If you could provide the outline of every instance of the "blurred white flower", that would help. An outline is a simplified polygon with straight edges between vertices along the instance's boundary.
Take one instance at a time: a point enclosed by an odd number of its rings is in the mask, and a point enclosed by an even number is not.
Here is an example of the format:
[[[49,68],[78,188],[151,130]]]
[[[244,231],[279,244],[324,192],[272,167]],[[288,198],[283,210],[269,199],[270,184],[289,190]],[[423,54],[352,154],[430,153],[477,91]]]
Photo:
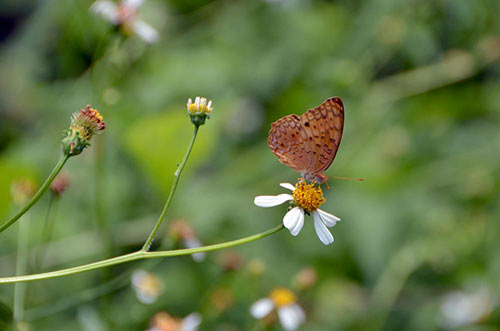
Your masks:
[[[467,293],[463,291],[456,291],[450,292],[444,297],[440,307],[441,312],[444,317],[444,323],[446,328],[454,328],[466,326],[480,321],[488,317],[492,312],[496,304],[496,300],[492,294],[488,289],[484,288],[472,293]]]
[[[192,313],[187,316],[183,319],[177,318],[172,316],[165,312],[162,312],[155,314],[151,321],[151,327],[147,331],[197,331],[199,326],[202,321],[202,316],[198,313]]]
[[[193,228],[188,221],[181,219],[177,219],[172,222],[170,226],[170,234],[174,239],[178,241],[186,248],[197,248],[203,245],[197,237]],[[203,252],[190,254],[195,262],[201,262],[205,260],[206,256],[206,252]]]
[[[271,207],[279,205],[289,201],[293,201],[293,208],[286,213],[283,219],[283,224],[290,232],[294,236],[298,235],[303,227],[304,221],[305,213],[310,214],[311,213],[314,219],[314,225],[316,233],[323,244],[328,245],[334,242],[334,239],[327,227],[332,227],[341,219],[317,208],[325,202],[321,188],[314,183],[308,184],[302,180],[294,186],[288,183],[282,183],[279,185],[294,192],[293,195],[287,194],[282,194],[274,196],[257,196],[254,200],[255,205],[262,207]]]
[[[182,320],[181,327],[180,331],[193,331],[198,330],[198,328],[202,321],[202,316],[198,313],[191,313]]]
[[[255,302],[250,308],[250,312],[253,317],[257,319],[262,319],[269,315],[275,309],[283,329],[289,331],[297,330],[301,324],[305,323],[305,314],[302,308],[297,303],[297,299],[294,293],[284,288],[277,288],[272,291],[267,298],[263,298]]]
[[[118,4],[110,0],[98,0],[90,6],[90,11],[101,16],[106,20],[115,25],[121,27],[125,34],[134,34],[138,36],[143,40],[151,44],[157,42],[159,38],[158,32],[151,26],[138,17],[138,12],[145,0],[123,0]]]
[[[145,304],[151,304],[155,302],[163,290],[163,285],[159,278],[153,274],[144,270],[137,270],[133,272],[131,279],[132,286],[139,301]]]
[[[187,248],[197,248],[202,246],[201,242],[195,237],[188,237],[183,239],[184,246]],[[206,253],[202,252],[198,253],[190,254],[195,262],[200,262],[204,261],[206,257]]]

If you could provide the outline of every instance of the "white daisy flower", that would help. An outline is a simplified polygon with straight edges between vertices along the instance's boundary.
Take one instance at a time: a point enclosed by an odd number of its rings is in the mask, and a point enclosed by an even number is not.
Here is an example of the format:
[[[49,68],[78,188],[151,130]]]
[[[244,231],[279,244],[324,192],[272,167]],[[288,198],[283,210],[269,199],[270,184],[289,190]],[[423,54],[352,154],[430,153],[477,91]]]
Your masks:
[[[271,292],[267,298],[263,298],[255,302],[250,308],[250,312],[253,317],[257,319],[262,319],[269,315],[274,310],[276,310],[278,317],[283,328],[287,331],[297,330],[301,324],[305,323],[305,314],[302,308],[297,303],[297,299],[294,293],[284,288],[276,288]]]
[[[314,183],[308,184],[304,181],[299,181],[296,187],[288,183],[282,183],[279,185],[292,191],[292,194],[282,194],[274,196],[257,196],[254,200],[255,205],[262,207],[271,207],[279,205],[292,200],[293,207],[285,215],[283,219],[283,223],[293,236],[297,236],[300,232],[304,224],[304,220],[305,214],[312,214],[314,221],[314,226],[316,233],[323,244],[328,245],[334,242],[334,239],[327,227],[332,227],[341,219],[318,208],[326,201],[321,188]]]
[[[110,0],[97,0],[90,6],[90,11],[100,16],[109,22],[117,26],[121,27],[125,34],[131,33],[136,35],[146,42],[151,44],[157,42],[159,38],[158,32],[151,26],[149,24],[138,18],[138,12],[145,0],[123,0],[118,4]]]
[[[198,313],[192,313],[187,316],[183,319],[174,317],[165,312],[159,312],[152,318],[151,323],[151,327],[146,331],[197,331],[202,321],[202,316]]]
[[[443,326],[448,329],[452,329],[465,327],[469,325],[483,321],[489,317],[497,305],[497,299],[488,288],[482,288],[472,292],[467,292],[460,290],[450,292],[445,295],[441,304],[440,309],[443,316]]]
[[[163,290],[163,285],[160,280],[157,276],[151,273],[144,270],[137,270],[133,272],[131,279],[132,283],[132,287],[139,301],[145,304],[151,304],[155,302]]]

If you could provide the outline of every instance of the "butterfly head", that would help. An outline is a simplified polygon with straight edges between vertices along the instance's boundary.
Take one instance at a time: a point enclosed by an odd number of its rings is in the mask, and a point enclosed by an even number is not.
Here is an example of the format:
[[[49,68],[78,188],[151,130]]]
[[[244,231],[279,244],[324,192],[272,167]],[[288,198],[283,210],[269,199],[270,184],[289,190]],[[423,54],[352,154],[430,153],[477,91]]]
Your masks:
[[[302,178],[305,180],[313,181],[318,183],[321,184],[326,182],[328,178],[324,173],[316,174],[302,173]]]

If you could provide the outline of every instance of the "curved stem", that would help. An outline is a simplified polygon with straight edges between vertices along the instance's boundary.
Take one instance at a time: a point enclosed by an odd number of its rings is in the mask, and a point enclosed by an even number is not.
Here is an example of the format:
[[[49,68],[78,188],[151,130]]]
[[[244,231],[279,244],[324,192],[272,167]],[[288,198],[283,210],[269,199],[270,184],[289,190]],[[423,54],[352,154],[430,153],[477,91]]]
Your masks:
[[[162,211],[152,231],[142,247],[141,251],[145,252],[149,251],[151,245],[157,232],[163,221],[165,217],[174,195],[182,172],[188,159],[192,149],[198,132],[199,126],[195,124],[193,134],[187,150],[182,161],[178,167],[174,175],[174,179],[169,195]]]
[[[47,179],[45,181],[40,188],[28,203],[15,215],[8,220],[2,225],[0,227],[0,233],[2,232],[14,223],[34,205],[38,201],[48,188],[54,179],[61,170],[68,159],[70,155],[63,155],[59,160]]]
[[[418,243],[408,245],[394,255],[389,261],[387,266],[374,287],[371,300],[372,312],[371,316],[367,319],[366,324],[370,330],[384,330],[385,325],[387,318],[407,280],[414,271],[424,262],[424,258],[415,253],[418,249]]]
[[[14,283],[32,281],[60,277],[84,272],[107,267],[132,261],[143,259],[169,257],[186,255],[217,250],[247,243],[269,236],[283,229],[283,225],[281,224],[273,228],[264,232],[243,238],[219,244],[210,245],[196,248],[188,249],[169,250],[165,251],[149,252],[142,250],[112,258],[88,264],[66,269],[50,272],[23,276],[19,276],[0,278],[0,284]]]

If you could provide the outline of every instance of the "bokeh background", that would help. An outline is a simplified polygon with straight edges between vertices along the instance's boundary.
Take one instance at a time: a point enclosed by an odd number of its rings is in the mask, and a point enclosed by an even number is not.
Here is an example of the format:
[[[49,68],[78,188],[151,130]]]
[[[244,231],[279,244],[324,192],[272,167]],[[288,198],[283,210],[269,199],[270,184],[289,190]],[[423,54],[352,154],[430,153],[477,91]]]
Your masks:
[[[218,243],[263,231],[280,223],[287,206],[265,209],[252,205],[255,195],[284,193],[278,183],[296,181],[297,174],[279,163],[266,144],[270,123],[286,114],[300,114],[333,95],[342,97],[347,116],[342,143],[328,176],[366,177],[365,183],[331,180],[324,209],[343,219],[332,230],[336,243],[326,247],[317,239],[310,218],[297,238],[284,231],[254,243],[208,254],[199,264],[189,256],[126,264],[98,271],[28,284],[22,327],[32,330],[146,330],[158,311],[182,318],[195,311],[204,317],[200,330],[280,330],[279,322],[254,320],[248,311],[251,304],[279,286],[293,290],[307,315],[304,330],[498,330],[500,326],[500,196],[500,1],[494,0],[239,1],[147,0],[138,15],[160,33],[158,42],[151,45],[132,35],[124,36],[123,31],[89,11],[92,1],[49,1],[3,0],[0,5],[0,214],[2,221],[18,209],[9,192],[13,181],[24,178],[40,185],[60,156],[59,142],[73,112],[89,104],[101,110],[108,127],[81,156],[71,158],[64,170],[72,180],[65,194],[53,201],[49,219],[52,225],[50,241],[41,245],[45,257],[38,271],[55,270],[138,250],[159,214],[193,129],[184,109],[187,97],[205,96],[214,101],[213,117],[202,128],[165,223],[182,219],[192,226],[202,244]],[[29,247],[28,272],[37,271],[32,259],[41,241],[50,198],[49,193],[21,220],[29,223]],[[16,274],[17,224],[0,235],[0,277]],[[151,272],[159,296],[153,304],[142,304],[131,285],[131,273],[139,268]],[[7,329],[12,325],[13,284],[0,286],[0,328]],[[163,227],[154,248],[180,248],[168,226]]]

